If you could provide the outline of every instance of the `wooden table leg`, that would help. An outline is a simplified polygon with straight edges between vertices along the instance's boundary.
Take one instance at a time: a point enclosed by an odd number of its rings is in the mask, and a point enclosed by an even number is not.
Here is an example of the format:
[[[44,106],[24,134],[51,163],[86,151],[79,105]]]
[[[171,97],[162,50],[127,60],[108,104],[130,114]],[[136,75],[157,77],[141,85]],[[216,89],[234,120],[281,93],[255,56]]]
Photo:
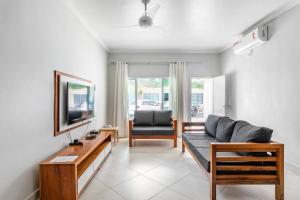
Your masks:
[[[114,131],[114,144],[116,144],[116,131]]]
[[[119,134],[118,130],[116,131],[117,135],[117,142],[119,142]]]

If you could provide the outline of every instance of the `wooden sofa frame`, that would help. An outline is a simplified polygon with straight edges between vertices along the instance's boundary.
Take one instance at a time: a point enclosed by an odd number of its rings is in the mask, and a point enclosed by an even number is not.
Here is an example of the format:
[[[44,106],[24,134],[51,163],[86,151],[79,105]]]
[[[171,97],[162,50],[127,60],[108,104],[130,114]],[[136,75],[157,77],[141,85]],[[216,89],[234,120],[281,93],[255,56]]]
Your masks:
[[[210,200],[216,200],[216,186],[219,185],[254,184],[275,185],[275,200],[284,200],[284,144],[275,142],[265,143],[241,143],[221,142],[210,144],[210,173],[208,173],[210,180]],[[216,154],[219,152],[270,152],[271,156],[266,157],[244,156],[234,156],[220,157]],[[204,131],[204,128],[192,129],[193,126],[200,126],[204,127],[204,122],[182,122],[182,128],[183,132],[189,131],[191,134],[195,131]],[[268,162],[277,163],[274,165],[264,166],[226,165],[227,162]],[[274,172],[274,175],[262,175],[254,174],[248,175],[242,174],[238,174],[238,172],[255,172],[258,171],[265,171]],[[197,159],[186,143],[182,140],[182,151],[184,152],[186,147],[197,163],[202,167],[201,163]],[[235,171],[235,175],[219,175],[217,171]],[[222,165],[218,165],[218,162],[222,162]]]
[[[134,125],[133,120],[129,120],[129,147],[132,147],[133,145],[133,140],[136,139],[169,139],[174,140],[174,148],[178,147],[177,146],[177,121],[176,119],[172,119],[172,126],[174,130],[174,134],[172,135],[134,135],[132,134],[132,130]]]

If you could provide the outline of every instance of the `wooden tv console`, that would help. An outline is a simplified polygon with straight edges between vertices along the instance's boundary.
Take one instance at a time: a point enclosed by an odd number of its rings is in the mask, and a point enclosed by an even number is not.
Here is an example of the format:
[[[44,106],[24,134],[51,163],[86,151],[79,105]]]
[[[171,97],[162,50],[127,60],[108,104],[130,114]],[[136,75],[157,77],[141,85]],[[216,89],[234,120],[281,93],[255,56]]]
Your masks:
[[[50,157],[46,160],[40,163],[39,172],[40,170],[40,200],[78,200],[80,195],[96,173],[100,168],[102,164],[109,155],[111,151],[111,131],[103,131],[93,140],[81,140],[84,144],[81,146],[69,146]],[[51,160],[58,156],[78,156],[78,158],[72,162],[56,163],[51,162]]]

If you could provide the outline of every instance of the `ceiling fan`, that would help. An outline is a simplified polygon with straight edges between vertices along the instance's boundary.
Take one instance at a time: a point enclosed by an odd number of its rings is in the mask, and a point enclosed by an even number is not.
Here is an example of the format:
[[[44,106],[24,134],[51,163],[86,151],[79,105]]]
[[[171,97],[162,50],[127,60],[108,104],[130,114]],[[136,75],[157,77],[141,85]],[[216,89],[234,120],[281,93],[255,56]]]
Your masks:
[[[148,8],[149,6],[150,0],[141,0],[141,1],[144,5],[144,10],[143,15],[139,18],[138,23],[138,24],[126,26],[119,26],[116,28],[123,28],[138,27],[147,28],[153,26],[153,21],[156,14],[160,7],[160,5],[156,4]]]

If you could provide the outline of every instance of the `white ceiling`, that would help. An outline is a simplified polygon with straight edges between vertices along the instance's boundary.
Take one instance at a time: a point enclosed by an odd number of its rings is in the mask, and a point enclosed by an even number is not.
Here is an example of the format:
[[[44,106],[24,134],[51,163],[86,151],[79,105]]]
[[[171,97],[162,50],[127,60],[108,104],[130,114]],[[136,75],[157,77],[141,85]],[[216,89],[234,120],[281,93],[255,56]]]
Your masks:
[[[111,51],[188,51],[211,51],[213,52],[222,50],[235,42],[239,37],[241,33],[271,13],[283,7],[292,1],[286,0],[152,0],[150,4],[159,4],[160,8],[154,20],[155,27],[147,28],[147,29],[138,27],[130,28],[115,28],[118,26],[124,26],[138,24],[138,18],[143,14],[143,5],[140,0],[69,0],[69,3],[73,8],[78,16],[97,37],[100,38],[107,48]]]

